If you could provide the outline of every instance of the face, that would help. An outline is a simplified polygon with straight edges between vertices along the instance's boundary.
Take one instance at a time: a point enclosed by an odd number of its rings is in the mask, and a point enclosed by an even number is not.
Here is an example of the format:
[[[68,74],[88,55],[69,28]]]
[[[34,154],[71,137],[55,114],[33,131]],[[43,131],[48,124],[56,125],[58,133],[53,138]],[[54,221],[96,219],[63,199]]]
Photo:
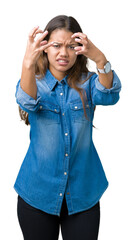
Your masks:
[[[77,58],[77,56],[75,52],[74,47],[78,46],[78,45],[73,38],[72,40],[71,36],[73,35],[73,33],[64,29],[55,29],[51,34],[48,43],[50,42],[54,42],[54,44],[45,50],[48,56],[49,65],[49,69],[56,79],[61,80],[64,78],[65,74],[65,72],[71,68],[75,63]]]

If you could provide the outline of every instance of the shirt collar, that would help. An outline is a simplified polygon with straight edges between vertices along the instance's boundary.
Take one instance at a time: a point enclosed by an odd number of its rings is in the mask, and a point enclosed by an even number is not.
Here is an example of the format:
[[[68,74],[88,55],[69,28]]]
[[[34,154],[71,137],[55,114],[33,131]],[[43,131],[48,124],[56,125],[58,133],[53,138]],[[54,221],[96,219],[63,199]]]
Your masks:
[[[45,78],[44,78],[48,86],[51,90],[58,84],[67,84],[67,79],[68,75],[67,75],[60,81],[55,78],[52,74],[48,68],[45,75]]]

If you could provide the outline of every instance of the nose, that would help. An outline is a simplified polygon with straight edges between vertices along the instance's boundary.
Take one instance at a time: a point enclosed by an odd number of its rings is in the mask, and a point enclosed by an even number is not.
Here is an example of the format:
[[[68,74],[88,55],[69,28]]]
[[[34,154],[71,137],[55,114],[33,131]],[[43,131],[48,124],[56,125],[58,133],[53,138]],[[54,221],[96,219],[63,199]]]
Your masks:
[[[64,46],[63,46],[60,51],[60,56],[67,57],[68,57],[68,51],[66,47]]]

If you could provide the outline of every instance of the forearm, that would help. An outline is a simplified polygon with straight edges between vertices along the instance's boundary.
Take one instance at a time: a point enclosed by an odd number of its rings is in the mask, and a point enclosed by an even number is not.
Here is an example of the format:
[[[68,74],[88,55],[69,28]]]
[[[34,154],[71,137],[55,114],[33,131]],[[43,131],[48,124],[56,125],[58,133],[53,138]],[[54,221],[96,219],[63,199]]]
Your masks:
[[[22,71],[20,85],[23,90],[24,91],[29,95],[35,99],[36,101],[37,95],[37,87],[35,77],[35,66],[33,65],[29,65],[24,59],[22,67]]]
[[[102,73],[99,73],[98,71],[99,80],[102,85],[106,88],[108,89],[112,87],[113,81],[113,74],[112,69],[110,72],[106,74]],[[106,64],[107,60],[105,56],[103,54],[103,57],[102,55],[96,63],[97,68],[103,69],[105,64]]]

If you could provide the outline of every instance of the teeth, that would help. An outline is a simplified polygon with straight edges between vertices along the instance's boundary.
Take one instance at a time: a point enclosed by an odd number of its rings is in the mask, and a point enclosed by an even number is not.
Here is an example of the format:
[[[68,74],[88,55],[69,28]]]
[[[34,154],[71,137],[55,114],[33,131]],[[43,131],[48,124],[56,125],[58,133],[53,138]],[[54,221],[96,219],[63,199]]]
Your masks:
[[[66,63],[68,61],[61,60],[57,60],[60,62],[62,62]]]

